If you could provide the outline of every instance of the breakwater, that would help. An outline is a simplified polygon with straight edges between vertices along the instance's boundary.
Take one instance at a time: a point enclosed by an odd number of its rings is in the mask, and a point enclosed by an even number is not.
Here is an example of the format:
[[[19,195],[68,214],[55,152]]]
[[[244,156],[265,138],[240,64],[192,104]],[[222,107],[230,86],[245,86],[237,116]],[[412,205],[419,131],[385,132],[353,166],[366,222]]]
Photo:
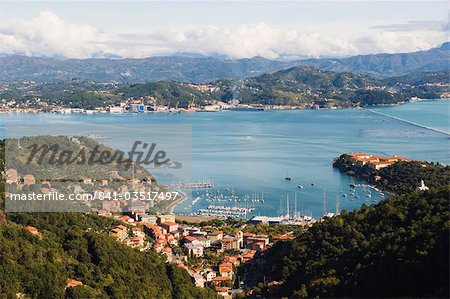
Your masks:
[[[370,109],[368,109],[366,110],[375,114],[381,115],[385,117],[393,119],[406,123],[410,124],[414,126],[429,130],[442,134],[447,135],[445,136],[450,136],[450,132],[449,132],[435,128],[424,125],[411,121],[398,117],[390,115],[377,111]]]

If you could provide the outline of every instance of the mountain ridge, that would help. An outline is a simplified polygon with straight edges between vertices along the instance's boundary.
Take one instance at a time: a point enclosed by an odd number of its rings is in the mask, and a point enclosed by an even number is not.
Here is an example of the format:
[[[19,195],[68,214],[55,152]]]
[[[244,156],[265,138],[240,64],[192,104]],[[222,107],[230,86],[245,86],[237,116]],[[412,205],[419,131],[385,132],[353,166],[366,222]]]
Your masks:
[[[5,90],[0,93],[0,99],[17,101],[19,106],[24,103],[29,106],[43,101],[50,105],[60,105],[71,108],[93,109],[110,105],[117,105],[121,102],[131,98],[138,99],[147,99],[152,104],[183,108],[196,107],[202,107],[219,101],[229,103],[236,99],[242,104],[269,105],[283,105],[308,108],[327,108],[368,106],[384,104],[397,104],[408,100],[413,97],[428,99],[440,98],[446,90],[446,86],[441,84],[448,79],[447,72],[415,73],[405,76],[380,79],[358,73],[346,72],[325,71],[311,66],[296,66],[291,68],[244,79],[223,79],[207,84],[193,84],[186,82],[179,82],[168,80],[154,82],[136,83],[99,83],[77,79],[73,80],[38,84],[32,83],[9,84]],[[33,101],[39,98],[38,102]]]
[[[115,81],[122,82],[139,83],[153,81],[170,80],[197,83],[213,82],[222,79],[243,79],[277,71],[300,65],[310,65],[323,70],[336,71],[350,71],[378,77],[400,76],[411,72],[424,71],[440,71],[449,69],[448,59],[450,55],[450,43],[446,42],[439,46],[428,50],[405,53],[360,55],[344,58],[326,58],[283,61],[266,59],[262,57],[257,57],[234,60],[221,59],[216,57],[194,57],[190,55],[159,56],[136,59],[131,58],[119,59],[102,58],[78,59],[62,59],[38,57],[31,57],[18,55],[0,57],[0,83],[24,81],[44,82],[69,80],[75,78],[103,82]]]

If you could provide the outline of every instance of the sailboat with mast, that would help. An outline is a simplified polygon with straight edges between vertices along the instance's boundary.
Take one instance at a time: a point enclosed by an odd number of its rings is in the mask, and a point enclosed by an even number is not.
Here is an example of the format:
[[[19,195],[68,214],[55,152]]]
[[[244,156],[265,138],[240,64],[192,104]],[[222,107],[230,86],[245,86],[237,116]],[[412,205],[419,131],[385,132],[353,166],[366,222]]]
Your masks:
[[[287,212],[286,214],[286,218],[289,222],[290,218],[290,213],[289,200],[289,196],[287,193],[286,204],[286,208]]]

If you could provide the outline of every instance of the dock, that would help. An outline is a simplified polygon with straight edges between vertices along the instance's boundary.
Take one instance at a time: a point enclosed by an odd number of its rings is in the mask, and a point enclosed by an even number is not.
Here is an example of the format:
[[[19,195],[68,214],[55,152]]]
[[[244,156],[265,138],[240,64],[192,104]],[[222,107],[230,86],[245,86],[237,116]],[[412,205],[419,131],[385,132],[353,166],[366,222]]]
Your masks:
[[[170,184],[164,185],[163,187],[170,189],[208,189],[213,187],[212,183],[209,181],[201,181],[197,182],[189,182]]]
[[[435,128],[424,125],[411,121],[398,117],[390,115],[377,111],[371,109],[367,109],[367,111],[389,118],[403,122],[411,125],[435,132],[446,135],[446,136],[450,136],[450,132],[445,131],[440,129]]]

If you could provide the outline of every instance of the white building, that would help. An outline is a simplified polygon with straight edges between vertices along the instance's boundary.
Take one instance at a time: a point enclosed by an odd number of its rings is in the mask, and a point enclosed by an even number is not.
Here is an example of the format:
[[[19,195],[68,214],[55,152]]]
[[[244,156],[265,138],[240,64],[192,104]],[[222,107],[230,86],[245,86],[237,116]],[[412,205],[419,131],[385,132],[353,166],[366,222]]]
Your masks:
[[[195,257],[202,257],[203,255],[203,246],[202,244],[190,243],[186,243],[185,245],[184,243],[186,253],[188,256]]]
[[[416,189],[416,191],[425,191],[430,189],[425,185],[423,180],[421,180],[421,182],[420,187],[419,185]]]
[[[124,113],[124,108],[122,107],[112,107],[108,108],[109,113],[113,114],[117,114]]]

